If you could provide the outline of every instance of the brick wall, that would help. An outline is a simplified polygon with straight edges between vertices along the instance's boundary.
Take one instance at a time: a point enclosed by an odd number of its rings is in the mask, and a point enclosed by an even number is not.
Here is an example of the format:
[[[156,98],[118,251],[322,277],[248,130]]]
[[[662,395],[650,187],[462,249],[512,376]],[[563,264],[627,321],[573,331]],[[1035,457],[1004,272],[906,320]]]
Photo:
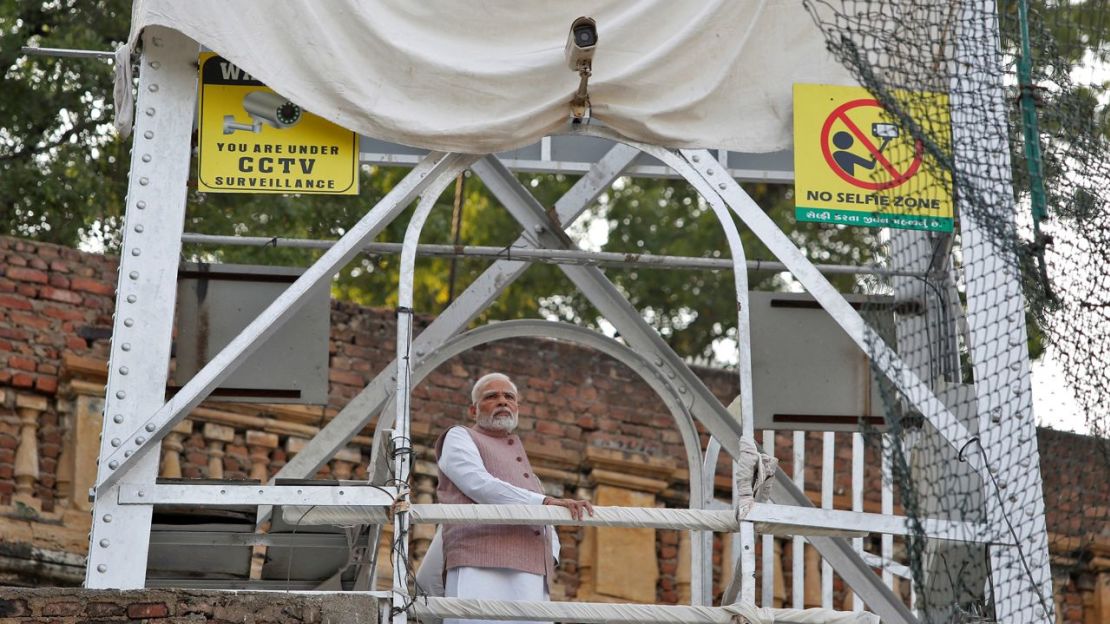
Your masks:
[[[53,245],[35,243],[8,237],[0,237],[0,357],[0,389],[10,388],[0,409],[13,407],[15,392],[25,392],[53,397],[58,389],[62,354],[67,352],[106,357],[107,341],[82,338],[110,333],[116,262],[111,258]],[[46,511],[53,510],[56,463],[61,452],[62,435],[57,410],[49,410],[41,416],[38,429],[40,477],[34,492]],[[10,504],[13,488],[13,463],[18,441],[18,424],[0,420],[0,504]]]

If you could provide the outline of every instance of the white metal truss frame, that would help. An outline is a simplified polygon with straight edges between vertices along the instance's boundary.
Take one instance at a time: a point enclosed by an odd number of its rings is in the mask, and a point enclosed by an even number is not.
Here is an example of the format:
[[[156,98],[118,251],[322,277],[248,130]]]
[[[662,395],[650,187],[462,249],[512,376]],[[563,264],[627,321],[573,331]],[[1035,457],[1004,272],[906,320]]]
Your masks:
[[[678,376],[682,384],[692,389],[692,401],[696,414],[699,402],[704,410],[698,417],[734,450],[738,445],[742,427],[728,413],[683,362],[642,319],[596,267],[564,266],[563,271],[634,348],[654,354],[656,359],[666,363],[668,376]],[[550,219],[548,214],[523,187],[495,158],[487,157],[473,167],[494,194],[525,228],[525,237],[534,237],[534,243],[559,248],[569,245],[570,241],[560,225]],[[825,557],[842,564],[835,566],[852,586],[891,621],[913,621],[912,616],[890,591],[880,584],[861,559],[843,541],[832,538],[815,538],[814,543]],[[690,168],[673,152],[648,146],[640,146],[644,151],[656,149],[666,162],[682,174]],[[411,339],[406,332],[399,332],[398,351],[400,360],[411,357]],[[795,490],[787,495],[791,503],[809,505],[803,493]],[[405,570],[403,557],[398,557],[395,578],[403,578]],[[705,183],[691,175],[691,182],[705,192]],[[405,239],[415,248],[417,235],[410,232]],[[397,421],[408,418],[407,410],[397,409]],[[397,533],[404,540],[407,526],[401,525]],[[719,201],[711,191],[704,196],[710,202]],[[406,617],[401,610],[395,610],[395,619],[402,620]],[[396,552],[405,552],[405,545],[401,543]],[[401,273],[411,279],[410,268]],[[406,604],[400,598],[394,608]],[[406,424],[401,423],[402,432],[407,430]],[[398,376],[408,377],[407,371]],[[397,439],[404,442],[404,435]]]
[[[175,31],[154,27],[144,30],[142,65],[126,209],[97,475],[98,480],[87,559],[85,586],[91,588],[141,588],[144,583],[152,510],[151,506],[120,508],[117,488],[103,481],[126,459],[132,458],[130,476],[133,483],[153,485],[158,471],[157,454],[135,456],[134,439],[154,433],[141,420],[163,403],[169,366],[176,279],[184,220],[190,144],[197,78],[195,66],[199,45]]]
[[[184,216],[184,189],[195,88],[196,43],[173,31],[153,27],[145,30],[139,101],[110,370],[86,586],[127,588],[142,587],[152,506],[144,488],[161,498],[165,490],[155,484],[157,442],[299,308],[312,286],[329,279],[418,195],[424,195],[404,243],[398,332],[399,366],[388,367],[277,477],[310,475],[389,401],[389,380],[393,380],[396,411],[393,424],[396,478],[403,484],[409,467],[408,404],[413,368],[484,309],[528,264],[518,260],[499,260],[450,308],[414,342],[411,333],[411,282],[420,226],[448,181],[469,166],[524,228],[519,245],[552,250],[575,249],[563,227],[583,211],[641,151],[658,158],[694,186],[719,217],[733,251],[740,330],[747,331],[745,263],[730,209],[760,238],[950,445],[962,451],[978,441],[920,378],[918,363],[904,362],[858,314],[706,150],[673,150],[633,143],[606,129],[580,127],[577,131],[619,143],[550,210],[545,210],[496,158],[431,153],[272,304],[171,399],[164,401],[176,273]],[[991,379],[1001,361],[1014,362],[1023,387],[979,387],[981,452],[966,455],[985,485],[991,524],[999,527],[1017,512],[1033,516],[1016,543],[1034,542],[1030,564],[1014,546],[992,547],[993,567],[1010,571],[994,587],[1000,613],[1011,615],[1028,602],[1026,573],[1034,575],[1033,590],[1051,592],[1039,466],[1016,465],[1017,459],[1037,458],[1035,433],[1030,416],[1028,381],[1020,292],[1012,268],[990,252],[991,242],[965,214],[963,229],[972,353],[978,379]],[[742,421],[736,421],[596,266],[560,265],[565,274],[634,349],[688,401],[685,407],[735,456],[741,437],[751,438],[751,391],[743,392]],[[887,622],[914,622],[914,618],[844,539],[813,536],[810,541],[846,581]],[[395,610],[407,605],[405,581],[408,518],[402,507],[396,515]],[[746,522],[742,527],[742,598],[754,599],[754,534]],[[979,152],[957,154],[971,162],[992,162],[987,180],[1007,172],[1003,156],[981,147]],[[805,494],[780,474],[777,502],[808,507]],[[1003,313],[985,308],[989,288],[1005,288],[1012,308]],[[999,454],[1003,437],[1015,433],[1025,453],[1010,459]],[[288,501],[287,492],[261,487],[256,501],[263,506]],[[740,365],[740,386],[750,391],[750,361]],[[1038,616],[1051,616],[1051,597],[1037,596],[1043,608]],[[983,193],[1005,195],[1005,179]],[[404,502],[408,492],[402,484],[391,496]],[[984,86],[997,91],[1001,86],[986,80]]]
[[[959,194],[964,276],[972,367],[974,372],[979,432],[975,445],[990,467],[984,499],[988,524],[1010,529],[1015,546],[992,546],[989,550],[995,618],[1000,622],[1021,621],[1055,622],[1055,610],[1037,437],[1033,415],[1024,303],[1016,254],[990,233],[999,227],[986,220],[1001,219],[1004,230],[1016,230],[1014,210],[990,211],[985,208],[1014,206],[1001,47],[996,7],[992,0],[967,0],[961,8],[955,39],[958,43],[954,64],[972,71],[952,71],[962,83],[954,85],[951,98],[955,169],[966,192]],[[977,120],[967,112],[976,111],[982,116]]]

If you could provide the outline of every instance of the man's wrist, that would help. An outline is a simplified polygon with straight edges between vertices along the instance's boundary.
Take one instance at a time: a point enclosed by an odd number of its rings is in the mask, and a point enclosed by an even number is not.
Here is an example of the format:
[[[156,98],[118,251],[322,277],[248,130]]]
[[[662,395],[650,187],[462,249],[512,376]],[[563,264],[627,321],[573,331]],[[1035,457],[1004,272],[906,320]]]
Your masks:
[[[541,500],[541,505],[547,505],[551,499],[551,497],[547,496],[546,496]]]

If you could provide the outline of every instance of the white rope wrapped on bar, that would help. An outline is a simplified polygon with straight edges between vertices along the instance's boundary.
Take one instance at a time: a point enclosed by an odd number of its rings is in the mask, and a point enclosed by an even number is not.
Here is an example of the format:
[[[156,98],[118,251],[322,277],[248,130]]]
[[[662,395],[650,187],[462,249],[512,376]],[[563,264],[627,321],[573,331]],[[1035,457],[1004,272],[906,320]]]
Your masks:
[[[773,624],[777,623],[808,624],[879,624],[879,616],[865,612],[843,612],[825,609],[807,609],[803,610],[763,608],[742,604],[719,607],[594,603],[550,602],[523,602],[446,598],[421,598],[415,600],[413,607],[416,616],[422,619],[441,618],[508,620],[570,621],[586,623],[641,624]]]
[[[415,524],[549,525],[594,526],[704,530],[720,532],[737,532],[739,521],[734,511],[627,507],[595,507],[593,516],[586,516],[581,520],[573,520],[565,508],[553,506],[505,505],[471,505],[417,504],[408,507],[410,521]],[[284,506],[281,517],[288,523],[295,526],[325,525],[334,526],[350,526],[362,524],[383,524],[389,521],[388,510],[383,507],[349,506]],[[764,534],[786,535],[821,535],[848,536],[865,535],[866,531],[805,525],[794,523],[756,522],[756,530]]]
[[[760,452],[754,441],[744,437],[740,441],[740,455],[736,459],[737,466],[735,472],[737,498],[738,505],[736,511],[738,520],[743,520],[750,512],[756,502],[765,502],[770,501],[773,479],[778,469],[778,459]]]
[[[675,528],[724,532],[738,530],[734,512],[726,511],[625,507],[595,507],[593,516],[586,516],[580,521],[574,520],[565,508],[553,506],[520,505],[419,504],[408,507],[411,522],[422,524],[444,524],[551,525],[617,526],[640,528]],[[322,524],[331,525],[372,524],[383,523],[388,520],[387,509],[380,507],[325,507],[287,506],[282,509],[285,522],[304,526]]]

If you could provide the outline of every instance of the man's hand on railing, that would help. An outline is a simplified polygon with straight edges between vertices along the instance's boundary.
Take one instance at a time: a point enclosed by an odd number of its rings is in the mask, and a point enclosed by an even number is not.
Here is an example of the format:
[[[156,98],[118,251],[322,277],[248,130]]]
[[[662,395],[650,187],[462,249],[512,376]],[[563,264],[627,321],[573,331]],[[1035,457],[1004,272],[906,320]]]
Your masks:
[[[571,515],[575,520],[579,520],[583,518],[583,511],[587,512],[592,517],[594,514],[592,505],[589,501],[561,498],[545,497],[542,504],[565,507],[569,510]]]

